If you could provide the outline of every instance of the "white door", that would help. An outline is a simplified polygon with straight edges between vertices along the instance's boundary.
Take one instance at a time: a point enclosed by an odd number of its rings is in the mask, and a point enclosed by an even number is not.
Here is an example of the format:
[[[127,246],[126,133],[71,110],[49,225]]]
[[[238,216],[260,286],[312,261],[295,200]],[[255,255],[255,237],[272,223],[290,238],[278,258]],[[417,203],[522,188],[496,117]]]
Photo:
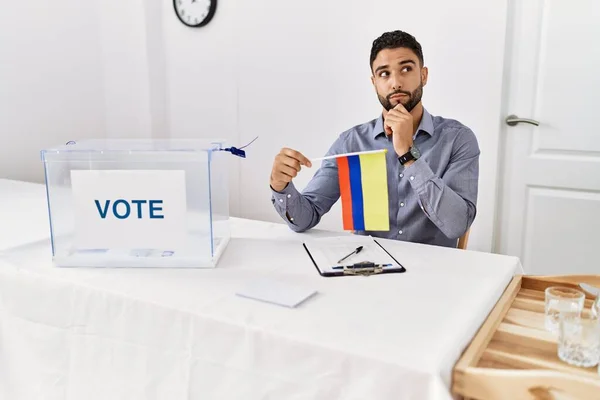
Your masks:
[[[504,144],[499,193],[500,198],[495,245],[495,251],[520,257],[527,274],[600,273],[600,4],[598,0],[565,1],[561,0],[514,0],[509,3],[508,33],[505,81],[504,116],[514,115],[540,122],[538,127],[524,121],[510,127],[503,121]]]

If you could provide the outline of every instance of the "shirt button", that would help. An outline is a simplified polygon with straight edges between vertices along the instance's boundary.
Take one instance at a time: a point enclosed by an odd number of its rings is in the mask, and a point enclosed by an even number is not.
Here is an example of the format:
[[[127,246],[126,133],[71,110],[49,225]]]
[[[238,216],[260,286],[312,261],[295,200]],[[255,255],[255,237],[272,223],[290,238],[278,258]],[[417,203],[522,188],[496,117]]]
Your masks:
[[[397,232],[401,235],[404,233],[402,232],[404,231],[400,230]]]
[[[294,221],[294,218],[290,218],[290,221]]]
[[[291,198],[291,194],[289,194],[288,193],[287,198]]]
[[[402,202],[400,203],[400,207],[404,207],[405,204]]]
[[[404,175],[401,173],[399,175],[400,178],[403,178]]]
[[[279,202],[283,202],[283,199],[279,199]]]
[[[410,179],[411,181],[415,179],[415,177],[414,176],[410,176]]]

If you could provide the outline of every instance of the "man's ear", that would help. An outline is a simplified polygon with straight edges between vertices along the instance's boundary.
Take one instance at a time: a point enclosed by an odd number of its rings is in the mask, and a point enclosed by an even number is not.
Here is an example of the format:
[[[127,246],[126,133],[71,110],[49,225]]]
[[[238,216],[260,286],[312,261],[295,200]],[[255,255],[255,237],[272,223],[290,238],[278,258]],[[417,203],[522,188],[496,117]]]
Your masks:
[[[427,67],[423,67],[422,69],[421,67],[421,78],[422,84],[424,87],[427,83],[428,77],[428,69]]]
[[[374,75],[371,75],[370,80],[371,78],[371,82],[374,88],[376,88],[375,83],[375,79]]]

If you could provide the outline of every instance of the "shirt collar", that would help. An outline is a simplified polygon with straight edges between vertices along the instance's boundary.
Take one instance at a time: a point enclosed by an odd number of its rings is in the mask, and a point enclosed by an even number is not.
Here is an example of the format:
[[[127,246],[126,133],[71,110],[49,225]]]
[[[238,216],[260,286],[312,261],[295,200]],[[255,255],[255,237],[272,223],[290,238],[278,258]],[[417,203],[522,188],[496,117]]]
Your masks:
[[[418,127],[413,137],[416,138],[417,134],[422,131],[432,136],[434,133],[433,118],[425,108],[423,108],[423,113],[422,118]],[[381,134],[385,134],[383,124],[383,115],[380,115],[375,124],[373,131],[373,137],[375,138]]]

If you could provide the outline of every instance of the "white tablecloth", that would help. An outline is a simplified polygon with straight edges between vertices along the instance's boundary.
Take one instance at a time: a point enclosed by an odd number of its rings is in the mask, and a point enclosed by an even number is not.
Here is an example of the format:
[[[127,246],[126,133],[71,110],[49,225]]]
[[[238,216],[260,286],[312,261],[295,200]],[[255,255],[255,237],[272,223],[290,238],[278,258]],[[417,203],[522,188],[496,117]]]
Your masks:
[[[215,270],[117,269],[62,269],[51,266],[49,239],[40,239],[36,231],[18,247],[0,252],[0,399],[89,400],[186,399],[322,399],[326,400],[449,399],[451,369],[515,273],[522,272],[518,258],[385,240],[380,241],[407,269],[407,273],[365,277],[320,278],[300,244],[306,237],[336,235],[315,230],[307,234],[295,234],[283,225],[232,218],[233,237]],[[235,292],[250,280],[266,278],[313,287],[320,293],[294,310],[235,296]],[[0,238],[10,237],[6,229],[7,214],[0,211]],[[37,204],[40,199],[24,199],[14,204]],[[31,193],[12,190],[12,197],[26,197]]]
[[[45,186],[39,184],[0,179],[0,252],[6,249],[49,238],[49,221]]]

